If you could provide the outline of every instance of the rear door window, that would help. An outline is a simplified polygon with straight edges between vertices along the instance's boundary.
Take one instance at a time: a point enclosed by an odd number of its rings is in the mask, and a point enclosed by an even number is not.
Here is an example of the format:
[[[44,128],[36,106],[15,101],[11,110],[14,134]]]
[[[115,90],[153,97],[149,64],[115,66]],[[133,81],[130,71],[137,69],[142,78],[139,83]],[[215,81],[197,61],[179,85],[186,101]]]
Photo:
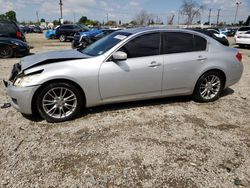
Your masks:
[[[199,36],[187,33],[175,32],[166,32],[164,33],[163,34],[163,46],[162,53],[165,54],[180,53],[197,51],[201,51],[206,50],[207,43],[206,39],[203,38]]]

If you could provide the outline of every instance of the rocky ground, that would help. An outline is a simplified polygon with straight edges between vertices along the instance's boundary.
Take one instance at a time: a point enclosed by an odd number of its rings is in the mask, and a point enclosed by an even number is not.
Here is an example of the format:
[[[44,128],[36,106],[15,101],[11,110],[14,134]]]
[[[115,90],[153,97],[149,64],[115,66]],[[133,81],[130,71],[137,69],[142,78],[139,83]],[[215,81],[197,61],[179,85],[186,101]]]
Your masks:
[[[12,108],[0,109],[0,187],[99,187],[176,187],[180,188],[211,187],[250,187],[250,49],[238,49],[243,53],[244,73],[239,83],[225,90],[222,97],[216,102],[205,104],[195,103],[188,97],[169,98],[104,106],[89,109],[75,120],[64,123],[51,124],[39,119],[28,120]],[[34,46],[33,53],[70,48],[70,43],[61,43],[56,40],[46,40],[43,35],[35,34],[29,34],[26,39]],[[11,59],[0,60],[0,79],[7,78],[13,64],[19,61],[19,57]],[[4,86],[0,82],[0,106],[9,101]]]

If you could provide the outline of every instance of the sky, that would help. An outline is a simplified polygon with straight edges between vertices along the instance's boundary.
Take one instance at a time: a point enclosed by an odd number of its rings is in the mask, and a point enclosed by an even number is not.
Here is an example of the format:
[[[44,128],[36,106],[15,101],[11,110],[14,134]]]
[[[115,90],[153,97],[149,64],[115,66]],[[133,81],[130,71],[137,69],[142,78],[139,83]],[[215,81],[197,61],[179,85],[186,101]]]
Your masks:
[[[128,22],[134,19],[136,14],[138,14],[141,10],[145,10],[156,18],[158,17],[162,22],[166,23],[168,19],[171,15],[175,15],[174,19],[174,23],[177,23],[178,17],[178,12],[184,0],[63,0],[63,16],[64,20],[78,21],[81,16],[84,15],[91,19],[97,20],[101,22],[106,21],[108,16],[108,20],[122,21],[122,23]],[[59,0],[0,0],[0,14],[4,13],[10,10],[16,11],[18,21],[36,21],[37,19],[36,12],[38,12],[39,19],[44,18],[47,22],[60,18]],[[202,23],[207,22],[208,20],[209,9],[211,8],[211,22],[216,24],[218,9],[221,9],[220,14],[220,21],[230,23],[234,22],[236,7],[236,1],[240,2],[237,20],[243,20],[245,21],[250,14],[250,0],[193,0],[201,5],[205,5],[205,8],[202,13],[201,18]],[[179,23],[184,22],[184,18],[179,15]]]

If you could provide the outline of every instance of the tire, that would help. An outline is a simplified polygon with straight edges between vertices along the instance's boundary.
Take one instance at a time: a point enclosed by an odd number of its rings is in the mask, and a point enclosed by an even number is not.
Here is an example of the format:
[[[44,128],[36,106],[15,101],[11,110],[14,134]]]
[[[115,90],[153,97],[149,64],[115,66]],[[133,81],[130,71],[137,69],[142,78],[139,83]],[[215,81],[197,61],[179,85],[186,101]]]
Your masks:
[[[63,34],[59,36],[60,43],[61,42],[66,42],[67,38],[66,35]]]
[[[14,52],[12,48],[9,46],[1,46],[0,49],[0,58],[8,58],[13,57]]]
[[[68,83],[60,82],[58,83],[52,83],[47,85],[43,88],[40,91],[37,97],[36,102],[37,110],[41,117],[45,119],[47,122],[54,123],[62,122],[70,120],[74,118],[78,115],[81,110],[83,106],[83,96],[81,96],[80,92],[72,85]]]
[[[216,71],[209,71],[205,73],[198,79],[195,88],[193,95],[194,100],[197,102],[205,103],[206,102],[212,102],[218,99],[220,95],[224,88],[225,81],[223,75],[220,73]]]

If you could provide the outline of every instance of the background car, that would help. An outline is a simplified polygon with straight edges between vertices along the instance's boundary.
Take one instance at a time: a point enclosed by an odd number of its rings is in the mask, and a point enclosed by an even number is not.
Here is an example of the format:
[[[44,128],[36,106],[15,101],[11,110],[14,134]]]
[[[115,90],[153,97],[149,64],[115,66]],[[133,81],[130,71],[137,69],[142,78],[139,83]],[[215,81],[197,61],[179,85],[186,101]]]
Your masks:
[[[200,102],[211,102],[217,100],[224,89],[238,82],[241,77],[243,70],[242,57],[238,50],[221,45],[213,39],[203,34],[188,30],[174,30],[147,28],[134,29],[119,31],[113,33],[97,41],[83,50],[69,50],[43,53],[23,58],[22,62],[15,64],[10,77],[8,81],[4,81],[8,93],[12,101],[13,107],[25,114],[32,114],[36,112],[49,122],[60,122],[69,120],[76,117],[84,107],[90,107],[112,103],[141,100],[171,96],[192,95],[195,101]]]
[[[33,33],[43,33],[43,31],[39,26],[35,26],[33,29]]]
[[[16,23],[12,21],[4,20],[0,20],[0,37],[9,37],[18,39],[24,41],[26,41],[25,35],[22,32]]]
[[[241,48],[247,45],[248,46],[250,46],[250,30],[245,33],[243,33],[236,35],[235,40],[236,44],[239,45],[240,49]]]
[[[228,28],[227,36],[235,36],[237,29],[235,28],[230,28],[229,30]]]
[[[229,40],[228,42],[227,38],[222,38],[218,37],[208,30],[204,29],[199,29],[195,28],[197,29],[188,29],[191,30],[202,33],[210,37],[211,37],[222,44],[226,46],[229,46]]]
[[[216,37],[223,38],[227,38],[227,36],[221,32],[220,33],[220,29],[219,31],[214,29],[206,29],[209,31],[213,33]]]
[[[235,36],[237,36],[237,35],[245,33],[250,30],[250,26],[244,26],[246,27],[241,27],[236,31]]]
[[[118,30],[119,29],[95,29],[85,32],[80,32],[75,34],[72,43],[72,48],[75,49],[75,48],[79,49],[83,49],[87,47],[89,45],[105,36],[114,32]]]
[[[5,58],[16,57],[25,56],[29,54],[30,50],[30,49],[29,45],[25,42],[18,39],[7,37],[0,37],[0,58]]]
[[[75,33],[85,31],[90,31],[88,30],[90,29],[85,26],[78,24],[65,24],[63,25],[62,25],[56,29],[56,37],[62,42],[64,42],[68,40],[73,40]]]

